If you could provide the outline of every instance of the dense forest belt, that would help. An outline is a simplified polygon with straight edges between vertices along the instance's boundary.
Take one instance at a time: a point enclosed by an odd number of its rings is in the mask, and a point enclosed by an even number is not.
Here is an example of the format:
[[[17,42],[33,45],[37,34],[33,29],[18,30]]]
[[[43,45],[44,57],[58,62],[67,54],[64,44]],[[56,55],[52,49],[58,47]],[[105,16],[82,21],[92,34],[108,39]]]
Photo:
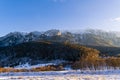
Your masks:
[[[100,55],[104,57],[107,56],[112,56],[119,57],[120,55],[120,47],[116,47],[102,46],[94,46],[88,45],[84,45],[84,46],[92,48],[99,50],[101,54]]]
[[[75,44],[66,43],[50,42],[26,42],[28,43],[24,43],[13,46],[3,47],[0,48],[0,65],[1,67],[8,66],[13,67],[17,65],[22,64],[26,62],[30,63],[31,64],[36,64],[32,62],[34,62],[40,60],[40,61],[42,60],[47,61],[59,59],[61,60],[72,61],[77,61],[81,59],[83,57],[85,57],[95,55],[93,56],[98,57],[99,55],[99,51],[95,49],[89,48]]]
[[[82,46],[78,44],[72,44],[67,42],[63,43],[53,42],[44,41],[40,42],[28,42],[20,44],[14,46],[2,47],[0,49],[0,62],[1,70],[10,71],[3,68],[4,67],[11,67],[11,68],[21,64],[25,64],[26,62],[30,64],[31,65],[39,64],[39,61],[47,61],[60,59],[58,60],[64,60],[71,63],[72,64],[67,64],[65,65],[70,65],[72,69],[103,69],[105,68],[110,69],[112,66],[115,69],[120,67],[120,58],[118,57],[109,57],[111,56],[104,57],[103,54],[105,54],[101,52],[96,49],[83,46]],[[38,71],[45,70],[43,71],[52,70],[63,70],[64,67],[62,63],[61,64],[61,69],[57,69],[60,67],[56,66],[56,67],[53,65],[49,66],[48,68],[47,66],[42,69],[41,68],[37,70],[35,68],[34,70]],[[15,70],[13,69],[12,71],[17,71]],[[21,70],[19,71],[24,71],[25,70]],[[16,70],[18,71],[20,70]],[[52,66],[52,69],[51,67]]]

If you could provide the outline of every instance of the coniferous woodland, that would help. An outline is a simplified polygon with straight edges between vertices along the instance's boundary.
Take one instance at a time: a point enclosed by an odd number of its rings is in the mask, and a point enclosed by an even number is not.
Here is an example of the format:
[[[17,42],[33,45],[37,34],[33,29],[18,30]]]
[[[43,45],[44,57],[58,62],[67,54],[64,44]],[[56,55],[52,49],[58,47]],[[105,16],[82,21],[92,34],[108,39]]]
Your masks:
[[[82,46],[78,44],[72,44],[68,42],[61,43],[55,42],[46,41],[42,41],[40,42],[28,42],[20,44],[14,46],[2,47],[0,49],[0,54],[1,59],[0,63],[1,69],[0,67],[0,72],[5,72],[12,71],[16,72],[33,71],[41,71],[60,70],[64,70],[64,68],[66,65],[70,65],[73,69],[90,70],[96,70],[113,69],[119,69],[120,67],[120,60],[119,55],[117,56],[106,56],[96,49],[83,46]],[[39,61],[43,61],[58,60],[58,59],[67,61],[66,63],[62,63],[58,65],[51,65],[43,67],[34,68],[29,70],[25,69],[20,69],[22,70],[17,69],[13,69],[12,67],[25,63],[26,61],[30,63],[28,64],[36,64],[38,60]],[[5,67],[7,66],[11,67],[11,68],[2,68]]]

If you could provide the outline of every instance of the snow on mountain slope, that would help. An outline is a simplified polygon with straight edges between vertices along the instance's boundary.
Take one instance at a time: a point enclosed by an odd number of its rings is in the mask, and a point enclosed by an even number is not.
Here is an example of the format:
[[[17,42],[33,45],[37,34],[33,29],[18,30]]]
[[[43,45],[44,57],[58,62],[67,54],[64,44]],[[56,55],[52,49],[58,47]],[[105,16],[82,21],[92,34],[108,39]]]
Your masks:
[[[48,37],[51,36],[56,36],[61,35],[61,32],[58,30],[52,29],[54,30],[49,30],[45,32],[41,32],[35,31],[28,33],[16,32],[12,32],[2,37],[0,37],[0,47],[9,46],[14,45],[25,42],[33,41],[37,41],[45,38],[45,39],[47,38],[43,37],[43,35],[47,37],[48,35]]]
[[[16,45],[17,44],[26,42],[35,41],[44,40],[53,41],[60,42],[58,41],[67,42],[65,41],[69,42],[68,41],[73,43],[77,43],[85,45],[93,45],[97,46],[95,45],[100,46],[98,45],[103,46],[120,46],[120,38],[119,34],[120,34],[119,32],[108,32],[100,30],[91,30],[93,29],[81,31],[75,33],[74,31],[74,33],[69,31],[62,31],[54,29],[51,30],[49,30],[44,32],[40,32],[36,31],[28,33],[15,32],[7,34],[6,36],[0,37],[0,45],[1,47],[8,46]]]
[[[49,30],[43,33],[46,35],[49,36],[60,36],[61,35],[61,31],[54,29],[53,30]]]
[[[0,40],[0,46],[9,46],[18,44],[22,42],[25,42],[25,35],[27,34],[18,32],[12,32],[14,33],[10,33],[5,36],[1,37]]]

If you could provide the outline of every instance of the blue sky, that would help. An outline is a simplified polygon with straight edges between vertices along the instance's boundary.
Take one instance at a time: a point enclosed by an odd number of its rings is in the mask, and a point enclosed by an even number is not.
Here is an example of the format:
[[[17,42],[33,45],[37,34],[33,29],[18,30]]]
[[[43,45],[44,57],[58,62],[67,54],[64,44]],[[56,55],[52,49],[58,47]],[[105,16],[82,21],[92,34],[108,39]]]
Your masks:
[[[45,31],[51,29],[70,30],[77,30],[90,28],[95,29],[99,29],[115,31],[120,31],[120,0],[0,0],[0,36],[4,35],[10,32],[19,31],[23,32],[38,31]]]

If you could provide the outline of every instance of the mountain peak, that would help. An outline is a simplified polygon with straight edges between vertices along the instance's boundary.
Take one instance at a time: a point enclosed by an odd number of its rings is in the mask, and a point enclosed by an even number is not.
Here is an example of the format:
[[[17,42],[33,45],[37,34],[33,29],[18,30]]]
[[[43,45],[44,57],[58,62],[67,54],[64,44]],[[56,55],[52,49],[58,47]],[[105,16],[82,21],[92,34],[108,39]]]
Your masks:
[[[52,29],[47,31],[44,33],[44,34],[48,36],[60,36],[61,34],[60,30]]]

